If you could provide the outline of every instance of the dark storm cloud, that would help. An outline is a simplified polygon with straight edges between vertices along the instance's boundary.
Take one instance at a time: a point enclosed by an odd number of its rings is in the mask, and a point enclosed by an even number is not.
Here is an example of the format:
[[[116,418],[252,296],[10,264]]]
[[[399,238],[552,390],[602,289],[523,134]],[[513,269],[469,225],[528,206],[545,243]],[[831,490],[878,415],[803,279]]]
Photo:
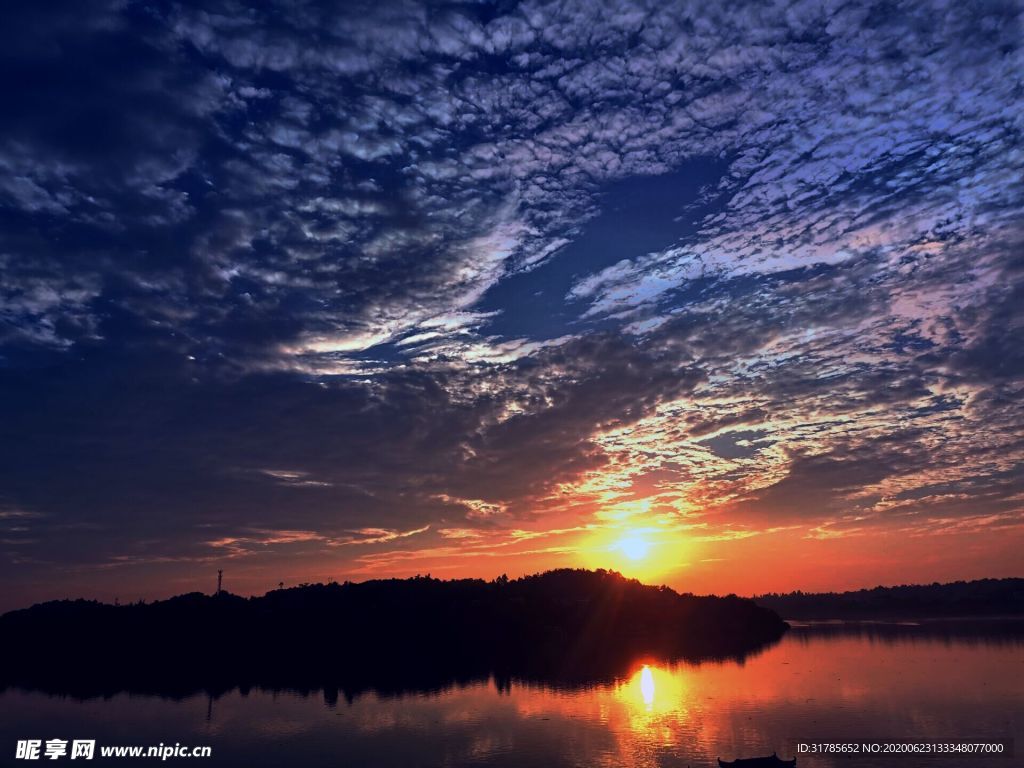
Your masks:
[[[1014,507],[1021,450],[1022,198],[1020,7],[1014,3],[785,2],[732,6],[616,0],[604,3],[429,4],[408,2],[276,5],[145,3],[6,5],[1,13],[0,208],[0,526],[9,568],[43,562],[109,564],[243,555],[257,551],[417,545],[447,531],[512,529],[578,505],[581,519],[628,496],[637,478],[659,477],[658,509],[761,527],[775,521],[877,523],[906,503],[1001,514]]]

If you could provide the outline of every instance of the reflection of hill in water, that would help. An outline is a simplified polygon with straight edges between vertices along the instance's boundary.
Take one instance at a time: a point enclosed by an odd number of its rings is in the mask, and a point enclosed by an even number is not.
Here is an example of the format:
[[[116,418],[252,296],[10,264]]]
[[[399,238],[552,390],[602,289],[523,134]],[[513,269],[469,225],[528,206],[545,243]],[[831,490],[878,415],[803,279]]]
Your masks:
[[[500,689],[514,680],[560,687],[582,687],[624,676],[639,657],[669,661],[740,660],[779,639],[787,627],[776,614],[745,599],[682,596],[669,589],[646,586],[613,573],[563,570],[512,581],[443,581],[427,578],[310,586],[272,592],[261,598],[192,594],[148,605],[112,606],[82,601],[48,603],[0,616],[0,632],[9,651],[0,662],[0,684],[86,697],[126,691],[180,697],[204,690],[215,694],[236,688],[323,690],[326,698],[352,697],[371,689],[385,695],[411,691],[428,691],[495,678]]]
[[[669,656],[646,653],[638,655],[623,654],[617,659],[592,660],[569,671],[533,665],[504,664],[494,667],[477,659],[431,661],[417,657],[397,664],[390,659],[371,657],[356,659],[351,666],[314,669],[299,667],[274,667],[244,670],[232,664],[227,670],[208,667],[185,669],[174,666],[127,672],[94,669],[19,673],[6,671],[0,684],[0,693],[9,687],[83,699],[111,696],[121,692],[175,699],[183,699],[202,692],[216,698],[235,690],[245,695],[254,690],[295,692],[305,696],[322,694],[326,703],[335,705],[340,699],[350,701],[370,692],[385,698],[414,694],[438,694],[450,689],[485,683],[493,679],[499,692],[510,690],[513,685],[532,685],[555,690],[579,690],[612,683],[629,675],[641,658],[661,664],[733,661],[741,663],[778,642],[773,640],[740,655],[699,657]]]
[[[833,638],[852,637],[888,644],[903,643],[938,643],[946,645],[991,646],[1001,647],[1024,646],[1024,617],[996,618],[929,619],[792,622],[791,639],[803,643],[809,643],[821,638]]]
[[[244,670],[232,665],[228,670],[205,667],[190,670],[177,667],[150,668],[128,674],[106,670],[20,674],[5,674],[0,686],[0,693],[9,687],[84,700],[125,693],[181,700],[201,693],[216,699],[237,690],[243,697],[253,692],[289,692],[305,696],[322,696],[326,704],[334,706],[340,701],[351,702],[369,692],[384,699],[410,695],[435,695],[453,689],[488,683],[492,679],[499,692],[510,691],[513,686],[530,686],[559,691],[578,691],[611,684],[629,676],[641,660],[663,665],[731,662],[742,663],[776,644],[776,640],[753,647],[747,653],[724,656],[666,656],[658,654],[610,654],[604,659],[591,659],[570,669],[560,669],[550,666],[503,664],[494,668],[476,659],[427,660],[416,656],[398,661],[375,657],[355,659],[349,667],[332,666],[314,670],[308,666],[270,667],[260,670]]]

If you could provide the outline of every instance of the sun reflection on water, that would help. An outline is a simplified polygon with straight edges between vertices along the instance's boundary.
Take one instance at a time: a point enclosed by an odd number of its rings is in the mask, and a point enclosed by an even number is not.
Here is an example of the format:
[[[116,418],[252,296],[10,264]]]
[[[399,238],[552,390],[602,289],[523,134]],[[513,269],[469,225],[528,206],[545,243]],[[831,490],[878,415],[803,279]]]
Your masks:
[[[617,687],[616,698],[646,712],[653,713],[677,712],[685,706],[686,698],[685,672],[681,669],[670,669],[651,664],[645,663],[627,679]]]
[[[624,754],[624,765],[648,765],[650,760],[639,757],[644,754],[649,758],[661,750],[677,750],[684,733],[691,732],[700,726],[692,720],[691,705],[686,669],[682,667],[664,667],[646,662],[615,687],[613,696],[618,705],[620,743],[619,748]]]
[[[653,707],[655,692],[655,684],[652,671],[648,665],[644,665],[640,674],[640,687],[641,695],[647,710],[650,711]]]

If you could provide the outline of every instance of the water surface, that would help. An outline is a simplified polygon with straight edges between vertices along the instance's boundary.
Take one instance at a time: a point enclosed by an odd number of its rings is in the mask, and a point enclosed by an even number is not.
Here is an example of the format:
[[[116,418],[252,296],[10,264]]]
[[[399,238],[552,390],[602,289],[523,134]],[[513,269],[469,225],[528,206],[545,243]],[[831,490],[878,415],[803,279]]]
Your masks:
[[[796,626],[781,642],[742,662],[660,664],[656,659],[638,660],[631,673],[613,681],[570,689],[487,678],[434,691],[382,695],[372,691],[348,698],[333,691],[235,690],[216,696],[199,694],[177,699],[122,693],[85,699],[12,689],[0,694],[0,745],[12,759],[17,738],[89,738],[100,744],[168,744],[211,745],[212,759],[167,761],[213,766],[390,766],[412,768],[419,766],[626,766],[714,766],[716,759],[776,752],[790,758],[794,741],[969,740],[1021,739],[1024,720],[1024,643],[1016,625],[880,623]],[[806,755],[798,759],[799,766],[1011,766],[1013,758],[919,759],[874,757],[834,758]],[[109,765],[158,764],[159,760],[108,760]]]

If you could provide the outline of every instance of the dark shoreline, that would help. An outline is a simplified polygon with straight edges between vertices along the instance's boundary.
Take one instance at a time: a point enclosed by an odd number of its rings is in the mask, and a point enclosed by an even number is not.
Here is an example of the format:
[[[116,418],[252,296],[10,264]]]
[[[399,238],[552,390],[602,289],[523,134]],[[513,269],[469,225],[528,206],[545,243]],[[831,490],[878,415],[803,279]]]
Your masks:
[[[848,620],[977,619],[1007,617],[1024,617],[1024,577],[951,582],[945,584],[884,586],[839,593],[806,593],[800,591],[782,594],[771,593],[754,597],[755,602],[776,612],[787,620]]]

